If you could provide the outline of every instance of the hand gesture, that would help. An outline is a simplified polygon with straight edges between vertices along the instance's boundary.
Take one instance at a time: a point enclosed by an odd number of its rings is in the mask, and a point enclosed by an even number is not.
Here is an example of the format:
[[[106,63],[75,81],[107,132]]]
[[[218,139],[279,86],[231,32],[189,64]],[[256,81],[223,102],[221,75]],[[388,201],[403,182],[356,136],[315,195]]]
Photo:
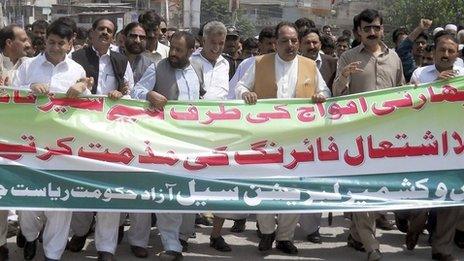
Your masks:
[[[256,104],[257,100],[257,94],[254,92],[248,92],[250,91],[246,92],[242,94],[242,98],[245,102],[247,104]]]

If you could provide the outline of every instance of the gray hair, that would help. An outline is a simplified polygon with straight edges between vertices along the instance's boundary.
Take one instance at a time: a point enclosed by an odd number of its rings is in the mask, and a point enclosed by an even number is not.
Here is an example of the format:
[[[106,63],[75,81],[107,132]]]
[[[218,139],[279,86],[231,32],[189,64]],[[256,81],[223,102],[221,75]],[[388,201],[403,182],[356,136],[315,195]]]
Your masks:
[[[463,44],[464,42],[464,30],[460,30],[457,34],[457,38],[460,44]]]
[[[218,35],[222,35],[226,36],[227,34],[227,30],[225,26],[222,22],[216,21],[211,21],[204,26],[203,32],[203,36],[204,38],[208,38],[208,36]]]

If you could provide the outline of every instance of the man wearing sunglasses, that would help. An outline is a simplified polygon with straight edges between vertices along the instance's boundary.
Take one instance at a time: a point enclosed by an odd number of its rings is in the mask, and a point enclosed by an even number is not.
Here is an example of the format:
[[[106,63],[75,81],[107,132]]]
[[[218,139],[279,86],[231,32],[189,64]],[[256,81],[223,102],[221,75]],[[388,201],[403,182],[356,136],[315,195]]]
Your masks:
[[[333,84],[333,88],[334,96],[338,96],[382,89],[403,85],[405,82],[401,61],[396,53],[390,50],[382,41],[384,34],[381,15],[378,11],[370,9],[366,9],[357,16],[359,23],[357,27],[357,31],[361,40],[361,44],[354,48],[343,53],[339,59],[336,77]],[[383,257],[379,249],[379,244],[375,237],[376,219],[377,214],[374,212],[360,212],[353,213],[348,244],[358,250],[365,251],[368,253],[368,260],[379,260]]]

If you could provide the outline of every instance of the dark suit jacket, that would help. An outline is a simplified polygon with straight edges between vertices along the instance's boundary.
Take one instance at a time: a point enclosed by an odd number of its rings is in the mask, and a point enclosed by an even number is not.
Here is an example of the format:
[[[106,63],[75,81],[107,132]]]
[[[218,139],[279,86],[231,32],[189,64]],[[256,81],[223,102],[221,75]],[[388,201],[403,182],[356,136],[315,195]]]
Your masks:
[[[337,68],[337,58],[332,57],[324,54],[321,54],[321,58],[322,62],[320,69],[321,74],[329,89],[332,91],[332,87],[334,79],[336,74]]]

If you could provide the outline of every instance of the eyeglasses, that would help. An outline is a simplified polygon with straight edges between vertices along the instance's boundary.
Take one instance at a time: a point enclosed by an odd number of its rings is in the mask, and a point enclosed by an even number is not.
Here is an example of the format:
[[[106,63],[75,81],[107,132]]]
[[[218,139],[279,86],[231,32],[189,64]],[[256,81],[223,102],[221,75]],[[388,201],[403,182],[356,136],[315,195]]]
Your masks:
[[[132,39],[136,39],[139,38],[141,42],[142,41],[146,40],[147,37],[144,35],[142,35],[130,33],[129,35],[128,33],[128,37]]]
[[[368,33],[372,30],[374,30],[374,32],[379,32],[382,28],[382,26],[380,25],[367,25],[369,26],[364,26],[362,29],[363,32]]]

